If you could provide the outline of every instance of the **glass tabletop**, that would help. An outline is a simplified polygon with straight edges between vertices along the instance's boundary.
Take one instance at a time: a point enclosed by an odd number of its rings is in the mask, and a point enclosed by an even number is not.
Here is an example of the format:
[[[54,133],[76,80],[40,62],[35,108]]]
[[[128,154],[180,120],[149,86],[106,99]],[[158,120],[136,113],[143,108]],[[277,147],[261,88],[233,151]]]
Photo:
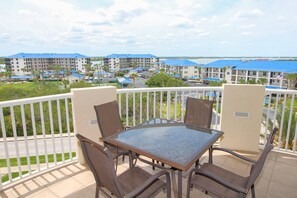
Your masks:
[[[184,124],[185,123],[178,123],[173,121],[161,119],[153,119],[149,121],[115,135],[108,138],[113,143],[117,142],[128,146],[133,152],[133,148],[137,149],[149,154],[151,156],[156,156],[157,158],[164,159],[164,161],[169,162],[171,166],[176,164],[177,168],[183,167],[184,168],[190,164],[193,160],[197,159],[217,140],[222,136],[223,132],[211,129],[206,129]]]

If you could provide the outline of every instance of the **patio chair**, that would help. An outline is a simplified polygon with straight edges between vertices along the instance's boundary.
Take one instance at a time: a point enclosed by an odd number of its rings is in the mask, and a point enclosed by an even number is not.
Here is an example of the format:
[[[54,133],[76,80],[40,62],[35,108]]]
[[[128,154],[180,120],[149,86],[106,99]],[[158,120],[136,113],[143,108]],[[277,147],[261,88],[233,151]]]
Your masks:
[[[210,128],[211,124],[212,116],[212,109],[214,101],[208,100],[199,99],[190,97],[187,97],[186,108],[186,112],[184,120],[184,123],[188,124],[193,125],[204,128]]]
[[[82,149],[88,165],[90,169],[93,174],[96,181],[96,192],[95,197],[99,197],[99,191],[101,190],[103,194],[108,197],[112,197],[111,195],[122,198],[123,197],[131,198],[134,197],[152,197],[160,192],[159,191],[166,188],[167,192],[167,198],[171,198],[171,185],[169,172],[165,171],[161,171],[153,175],[138,167],[133,166],[117,177],[113,163],[113,159],[111,154],[108,148],[100,145],[86,138],[81,135],[77,134],[77,137],[81,143]],[[162,175],[166,177],[166,183],[159,179]],[[110,191],[110,195],[106,190]]]
[[[115,134],[126,129],[124,127],[122,124],[121,119],[119,113],[119,109],[117,101],[113,101],[111,102],[110,102],[99,105],[94,106],[94,107],[96,114],[98,124],[101,134],[102,138],[104,138]],[[110,151],[112,153],[113,159],[116,159],[116,167],[118,163],[118,157],[123,156],[123,161],[125,155],[129,155],[129,151],[121,149],[118,148],[111,145],[107,144],[103,141],[105,147],[107,147]]]
[[[235,197],[246,197],[251,188],[252,197],[255,198],[255,189],[254,184],[262,169],[268,154],[273,148],[273,142],[275,134],[278,130],[276,127],[270,134],[268,138],[265,146],[258,160],[256,161],[248,158],[228,149],[220,148],[213,148],[210,154],[209,163],[205,163],[199,168],[197,167],[191,170],[188,180],[187,193],[187,198],[191,197],[190,196],[190,189],[192,186],[200,189],[205,190],[205,192],[215,196],[216,197],[232,198]],[[249,176],[245,177],[236,174],[213,164],[212,163],[212,154],[213,150],[218,150],[226,152],[232,155],[248,162],[252,164]]]

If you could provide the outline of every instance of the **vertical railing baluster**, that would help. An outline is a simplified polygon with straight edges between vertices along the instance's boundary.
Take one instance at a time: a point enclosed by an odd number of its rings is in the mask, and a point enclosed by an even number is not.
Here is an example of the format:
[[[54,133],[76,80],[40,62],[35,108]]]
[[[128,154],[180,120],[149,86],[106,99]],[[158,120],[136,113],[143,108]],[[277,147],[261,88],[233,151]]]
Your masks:
[[[68,138],[69,150],[69,159],[72,160],[72,152],[71,139],[70,130],[69,117],[68,104],[68,100],[69,99],[65,98],[65,107],[66,121],[66,125]]]
[[[290,112],[289,117],[288,125],[287,129],[286,144],[285,149],[287,152],[288,147],[290,132],[291,126],[292,116],[294,104],[294,99],[295,95],[293,93],[291,100]]]
[[[219,112],[219,106],[220,102],[219,104],[220,96],[219,98],[220,94],[220,91],[215,92],[217,93],[216,100],[216,109],[215,124],[215,128],[217,131],[218,127],[218,118],[219,114],[218,116]]]
[[[275,127],[276,123],[276,117],[278,110],[279,96],[279,94],[277,94],[275,105],[274,112],[273,120],[273,124],[272,131]]]
[[[18,165],[19,177],[22,178],[21,162],[20,161],[19,148],[17,136],[16,124],[15,122],[14,107],[12,106],[10,106],[11,119],[12,123],[13,133],[15,146],[16,152],[17,163]]]
[[[44,118],[43,107],[43,103],[41,102],[39,102],[40,110],[40,116],[42,131],[43,140],[44,144],[45,158],[46,163],[46,167],[49,168],[48,156],[47,147],[46,136],[45,131]]]
[[[32,126],[34,138],[34,143],[36,155],[36,160],[38,169],[38,173],[40,170],[40,164],[38,143],[37,137],[36,126],[35,117],[34,108],[34,104],[32,103],[31,102],[30,107],[31,114]]]
[[[174,120],[177,121],[177,91],[175,91],[175,95],[174,104]]]
[[[182,91],[181,102],[181,121],[184,122],[184,107],[183,109],[184,101],[184,91]]]
[[[156,92],[153,92],[154,95],[153,98],[154,101],[153,102],[154,106],[153,104],[154,107],[153,111],[153,115],[154,117],[152,118],[156,118]]]
[[[56,150],[55,141],[54,128],[53,124],[52,109],[51,100],[48,101],[49,115],[50,126],[51,134],[53,148],[54,164],[57,165],[57,161]]]
[[[146,112],[147,116],[146,117],[148,122],[149,118],[149,98],[150,92],[147,92],[147,100],[146,98],[147,102],[146,100],[147,110],[147,114]]]
[[[133,125],[134,127],[136,123],[135,120],[135,92],[133,92]]]
[[[142,120],[142,101],[143,103],[142,99],[143,100],[142,96],[142,92],[141,91],[139,96],[140,104],[140,110],[139,108],[140,114],[140,118],[138,119],[140,119],[139,123],[140,123],[144,122]]]
[[[28,169],[29,174],[31,174],[31,170],[30,155],[28,145],[27,131],[26,122],[24,111],[24,105],[21,105],[21,113],[23,128],[24,136],[24,140],[26,152],[27,163]]]
[[[162,107],[163,109],[163,93],[164,92],[160,91],[160,106],[159,110],[160,112],[160,116],[158,117],[163,118]]]
[[[65,160],[64,145],[62,130],[61,114],[60,104],[60,100],[58,98],[57,100],[57,106],[58,118],[58,122],[60,137],[61,145],[61,149],[62,161],[64,164]]]
[[[126,93],[126,126],[129,126],[129,109],[128,104],[129,106],[128,97],[128,93]]]
[[[271,98],[272,94],[270,92],[269,96],[268,107],[267,106],[266,117],[266,125],[264,137],[264,145],[266,142],[267,136],[267,132],[269,125],[269,117],[271,110],[270,111],[271,103]]]
[[[9,182],[12,182],[12,176],[11,169],[10,158],[8,149],[7,138],[5,124],[4,116],[2,107],[0,107],[0,117],[2,133],[3,140],[4,146],[5,156],[6,160],[7,170],[8,174]],[[2,180],[1,178],[1,182],[2,184]]]
[[[282,144],[281,141],[282,143],[282,134],[284,121],[284,117],[285,113],[286,105],[287,94],[284,94],[283,108],[282,109],[281,122],[279,130],[279,137],[278,144],[278,148],[279,150]]]
[[[170,91],[167,91],[167,120],[170,120],[170,116],[171,118],[170,114],[170,110],[171,104],[170,103],[171,99],[170,101],[171,97],[171,95]]]

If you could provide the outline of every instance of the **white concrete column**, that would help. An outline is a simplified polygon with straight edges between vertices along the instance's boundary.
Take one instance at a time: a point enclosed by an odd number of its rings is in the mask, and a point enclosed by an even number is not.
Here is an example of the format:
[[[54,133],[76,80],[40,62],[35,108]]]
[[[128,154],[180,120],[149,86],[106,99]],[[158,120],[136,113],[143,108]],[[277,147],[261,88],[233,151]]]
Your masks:
[[[100,87],[84,88],[72,89],[71,92],[73,96],[72,103],[73,119],[74,131],[76,135],[78,133],[90,139],[95,142],[98,142],[100,145],[99,139],[101,135],[98,125],[96,115],[94,108],[94,105],[98,105],[106,103],[112,101],[116,100],[116,87],[108,86],[104,87]],[[77,139],[77,154],[79,164],[84,164],[85,162],[79,141]]]

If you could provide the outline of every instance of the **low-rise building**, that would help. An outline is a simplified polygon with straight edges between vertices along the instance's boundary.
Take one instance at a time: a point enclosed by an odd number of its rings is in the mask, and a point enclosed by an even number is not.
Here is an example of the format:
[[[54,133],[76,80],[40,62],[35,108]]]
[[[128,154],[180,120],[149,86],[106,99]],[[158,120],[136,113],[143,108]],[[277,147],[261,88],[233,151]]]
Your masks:
[[[266,85],[270,85],[282,88],[288,88],[288,80],[287,78],[288,74],[297,74],[297,61],[291,61],[269,60],[253,60],[249,61],[233,60],[219,60],[207,64],[202,67],[202,74],[203,78],[218,78],[221,80],[225,80],[229,83],[236,84],[247,82],[257,82],[262,81]]]
[[[201,65],[198,64],[194,62],[184,59],[168,59],[164,61],[163,61],[161,65],[160,64],[160,69],[164,69],[165,72],[174,76],[179,76],[183,78],[199,78],[200,76],[200,71]]]
[[[104,66],[109,68],[110,71],[118,71],[123,68],[127,68],[134,67],[134,68],[139,67],[153,67],[159,62],[159,58],[153,55],[149,54],[113,54],[106,56],[104,59]]]
[[[74,70],[78,71],[85,72],[84,64],[90,64],[90,58],[84,55],[76,53],[69,54],[47,53],[20,53],[18,54],[12,55],[5,58],[5,62],[7,70],[12,72],[13,75],[26,75],[31,74],[35,71],[47,71],[52,70],[51,66],[60,66],[64,70]]]

